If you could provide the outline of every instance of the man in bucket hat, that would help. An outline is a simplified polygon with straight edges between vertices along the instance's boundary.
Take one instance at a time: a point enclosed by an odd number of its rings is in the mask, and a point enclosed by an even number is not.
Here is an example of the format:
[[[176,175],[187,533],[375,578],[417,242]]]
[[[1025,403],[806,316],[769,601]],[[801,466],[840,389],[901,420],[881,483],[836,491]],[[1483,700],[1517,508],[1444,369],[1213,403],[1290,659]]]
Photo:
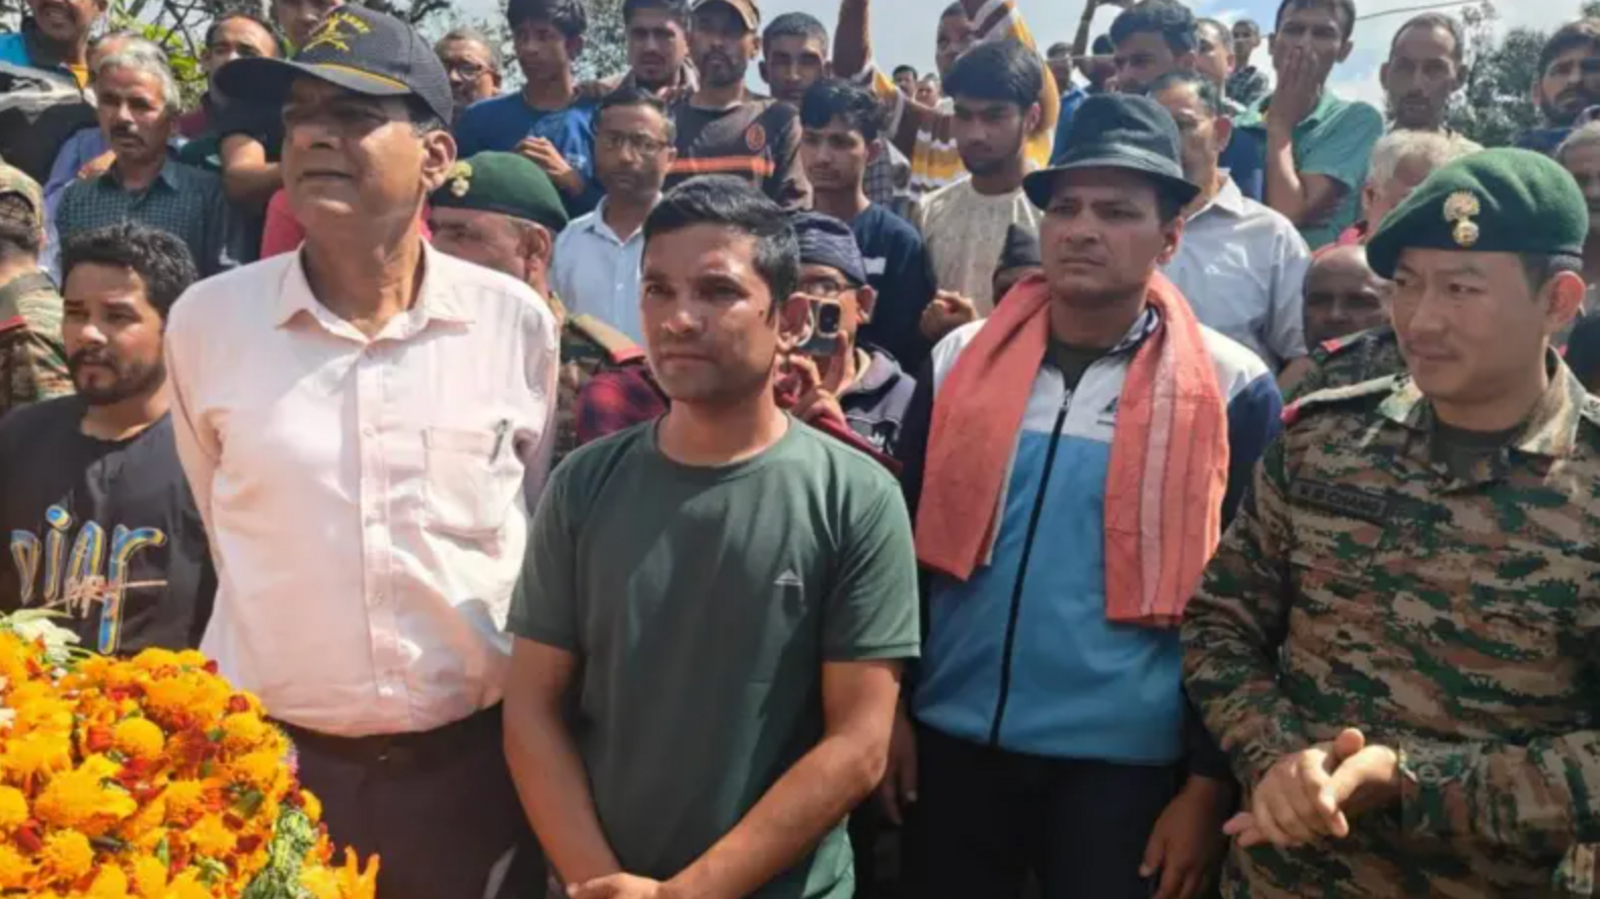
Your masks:
[[[499,704],[510,661],[505,621],[528,530],[528,508],[541,490],[552,446],[557,352],[554,316],[529,286],[433,250],[421,238],[419,216],[426,197],[450,178],[457,152],[445,126],[453,111],[448,77],[430,46],[400,21],[353,4],[330,12],[293,60],[241,59],[219,72],[224,92],[241,100],[282,105],[286,131],[283,164],[289,204],[307,234],[302,248],[196,285],[172,310],[167,337],[177,446],[214,549],[220,579],[214,614],[202,647],[237,686],[255,693],[295,740],[301,781],[323,799],[326,821],[335,840],[383,856],[378,892],[387,899],[466,897],[533,894],[543,876],[521,868],[537,856],[502,754]]]
[[[1550,346],[1584,300],[1581,254],[1589,222],[1583,195],[1558,163],[1525,150],[1491,150],[1463,158],[1437,171],[1388,217],[1366,247],[1372,271],[1394,283],[1389,309],[1408,373],[1309,395],[1290,408],[1294,421],[1257,470],[1249,499],[1212,562],[1183,626],[1187,685],[1247,791],[1246,812],[1227,827],[1238,838],[1224,893],[1270,899],[1319,893],[1333,883],[1344,896],[1566,896],[1589,892],[1593,880],[1593,798],[1600,789],[1600,739],[1592,646],[1600,631],[1600,563],[1589,549],[1600,520],[1600,408]]]
[[[1205,887],[1221,848],[1220,824],[1233,799],[1227,768],[1193,718],[1181,688],[1177,621],[1252,464],[1276,430],[1280,401],[1270,373],[1252,352],[1199,324],[1179,292],[1158,273],[1182,239],[1182,209],[1199,191],[1182,174],[1177,128],[1168,112],[1148,98],[1112,93],[1091,98],[1076,112],[1063,159],[1024,181],[1029,199],[1045,213],[1039,232],[1044,271],[1017,284],[987,320],[958,328],[933,350],[934,378],[922,384],[902,441],[919,560],[930,573],[928,633],[915,692],[897,727],[883,798],[897,807],[915,800],[912,850],[916,895],[1019,896],[1030,869],[1048,897],[1193,899]]]

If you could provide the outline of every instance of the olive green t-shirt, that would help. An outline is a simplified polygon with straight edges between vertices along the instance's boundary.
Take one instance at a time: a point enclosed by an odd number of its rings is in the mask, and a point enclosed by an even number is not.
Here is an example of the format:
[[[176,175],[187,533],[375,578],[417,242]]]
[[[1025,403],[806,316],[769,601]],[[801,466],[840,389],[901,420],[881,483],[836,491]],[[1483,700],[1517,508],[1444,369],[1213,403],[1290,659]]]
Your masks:
[[[662,879],[676,875],[731,830],[780,777],[819,741],[823,731],[821,676],[823,662],[915,658],[919,637],[916,567],[908,514],[893,476],[872,459],[792,419],[780,442],[750,460],[718,468],[684,467],[658,452],[653,422],[582,448],[554,472],[536,516],[521,584],[507,623],[512,634],[574,653],[581,663],[572,725],[605,836],[627,872]],[[841,899],[854,893],[850,848],[841,822],[807,858],[755,894],[763,899]]]

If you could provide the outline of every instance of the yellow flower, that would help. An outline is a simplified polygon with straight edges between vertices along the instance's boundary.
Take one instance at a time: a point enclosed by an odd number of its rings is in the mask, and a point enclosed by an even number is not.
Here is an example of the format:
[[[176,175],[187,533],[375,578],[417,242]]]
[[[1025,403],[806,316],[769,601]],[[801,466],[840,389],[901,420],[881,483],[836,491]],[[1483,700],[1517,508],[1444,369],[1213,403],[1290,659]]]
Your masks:
[[[0,755],[0,772],[4,772],[4,781],[14,784],[24,784],[35,778],[69,769],[72,764],[72,748],[69,733],[37,732],[7,740]]]
[[[25,887],[34,870],[34,866],[14,848],[8,843],[0,842],[0,890],[20,889]]]
[[[91,870],[94,859],[94,851],[86,837],[78,831],[57,831],[48,837],[40,854],[40,861],[57,879],[68,882],[76,881]]]
[[[195,854],[218,859],[225,858],[234,851],[236,844],[236,836],[218,815],[208,814],[202,818],[184,834]]]
[[[145,718],[130,718],[117,724],[113,730],[113,745],[129,757],[152,761],[159,758],[164,747],[165,735],[159,726]]]
[[[8,831],[25,822],[29,815],[29,809],[26,797],[20,790],[6,786],[0,786],[0,832]]]
[[[183,819],[195,812],[203,810],[206,800],[205,795],[206,787],[205,782],[196,780],[175,780],[168,784],[163,794],[167,805],[167,821],[174,821]]]
[[[141,899],[160,899],[165,894],[168,874],[168,867],[157,858],[150,856],[136,858],[133,863],[132,878],[135,891]]]
[[[123,819],[133,814],[139,807],[129,794],[118,788],[105,786],[102,782],[119,772],[119,766],[101,754],[88,757],[78,769],[57,774],[50,780],[36,801],[34,811],[41,821],[61,828],[81,830],[92,836],[99,836]]]
[[[281,780],[287,780],[287,772],[281,754],[271,750],[261,750],[244,755],[234,760],[230,767],[235,781],[245,783],[267,792],[272,792],[274,787]]]
[[[323,809],[321,801],[310,790],[301,790],[300,795],[303,805],[303,810],[312,823],[319,823],[322,818]]]
[[[88,899],[127,899],[129,887],[128,877],[120,868],[113,864],[107,864],[102,866],[93,881],[88,893]]]
[[[214,899],[213,893],[199,881],[199,874],[192,869],[187,869],[169,884],[161,899]]]
[[[272,736],[272,729],[257,715],[251,712],[229,714],[222,722],[222,729],[224,733],[224,745],[229,751],[243,752],[256,748]]]
[[[141,652],[129,662],[133,667],[147,672],[156,672],[162,669],[181,667],[181,662],[177,653],[163,648],[150,648]]]

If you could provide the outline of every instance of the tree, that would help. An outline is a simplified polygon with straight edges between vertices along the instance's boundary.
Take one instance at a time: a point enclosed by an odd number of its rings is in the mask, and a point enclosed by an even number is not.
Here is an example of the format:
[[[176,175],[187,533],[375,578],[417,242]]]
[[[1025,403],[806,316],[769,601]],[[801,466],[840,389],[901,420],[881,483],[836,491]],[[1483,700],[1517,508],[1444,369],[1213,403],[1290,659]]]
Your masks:
[[[1496,36],[1497,11],[1492,0],[1483,0],[1479,5],[1465,8],[1461,13],[1468,37],[1467,79],[1464,89],[1457,97],[1447,118],[1447,124],[1461,134],[1487,147],[1510,145],[1521,134],[1539,124],[1539,111],[1530,99],[1530,93],[1538,77],[1538,57],[1547,37],[1543,32],[1522,28],[1513,29],[1502,36]],[[1591,0],[1589,5],[1600,6],[1600,0]]]

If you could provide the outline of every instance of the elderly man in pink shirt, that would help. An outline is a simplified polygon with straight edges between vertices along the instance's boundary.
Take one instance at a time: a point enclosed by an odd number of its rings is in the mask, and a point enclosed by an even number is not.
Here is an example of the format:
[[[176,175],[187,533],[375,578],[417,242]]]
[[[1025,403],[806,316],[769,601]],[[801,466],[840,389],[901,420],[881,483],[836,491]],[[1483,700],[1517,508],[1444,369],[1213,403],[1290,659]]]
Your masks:
[[[293,211],[307,230],[303,248],[195,286],[172,311],[167,337],[177,449],[211,540],[220,586],[203,647],[238,686],[256,693],[296,741],[302,781],[321,796],[332,837],[383,857],[378,893],[388,899],[441,899],[538,895],[543,873],[502,756],[499,706],[511,645],[503,629],[528,530],[528,504],[541,488],[550,462],[558,332],[545,302],[526,285],[430,250],[418,230],[423,199],[452,176],[456,148],[446,129],[452,102],[446,73],[422,39],[395,19],[352,4],[330,14],[293,62],[241,59],[220,73],[229,96],[284,105],[284,179]]]

